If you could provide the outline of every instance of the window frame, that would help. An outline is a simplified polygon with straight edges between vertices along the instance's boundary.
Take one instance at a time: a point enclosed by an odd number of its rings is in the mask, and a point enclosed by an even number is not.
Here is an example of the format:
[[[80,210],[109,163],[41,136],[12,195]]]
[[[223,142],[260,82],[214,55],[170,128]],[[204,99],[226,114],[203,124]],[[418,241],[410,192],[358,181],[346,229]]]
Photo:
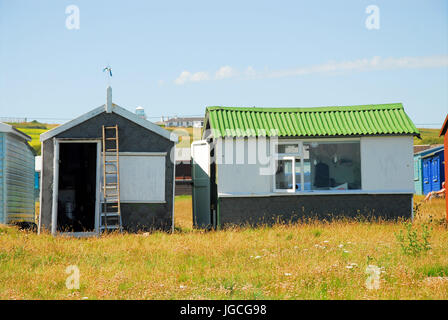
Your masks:
[[[275,168],[277,168],[277,161],[285,159],[295,159],[292,164],[293,176],[293,188],[289,189],[276,189],[276,173],[273,174],[273,191],[276,193],[301,193],[324,192],[351,192],[355,191],[362,190],[362,183],[361,185],[361,189],[353,190],[305,190],[304,160],[304,143],[310,143],[314,142],[323,143],[359,143],[360,151],[360,160],[362,163],[361,144],[361,139],[351,138],[336,138],[332,139],[296,139],[280,140],[275,143],[274,148],[274,154]],[[292,144],[298,144],[299,149],[299,153],[278,153],[278,145],[290,145]],[[300,160],[300,189],[295,189],[296,181],[296,160]],[[362,172],[361,173],[361,179],[362,177]]]
[[[281,160],[286,161],[291,161],[292,177],[292,188],[288,189],[277,189],[276,186],[276,173],[273,174],[273,182],[274,192],[282,192],[295,193],[296,191],[296,187],[295,189],[296,184],[295,173],[295,162],[296,158],[294,156],[290,156],[284,155],[285,156],[280,156],[275,158],[276,164],[276,171],[277,169],[277,162]]]

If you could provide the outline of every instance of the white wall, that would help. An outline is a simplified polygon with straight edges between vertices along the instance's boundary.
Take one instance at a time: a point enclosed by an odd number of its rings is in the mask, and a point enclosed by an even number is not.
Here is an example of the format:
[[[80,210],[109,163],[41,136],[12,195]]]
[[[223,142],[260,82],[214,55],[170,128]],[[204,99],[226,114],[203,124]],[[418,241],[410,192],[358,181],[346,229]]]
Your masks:
[[[412,193],[414,189],[413,180],[413,136],[402,136],[392,137],[361,137],[361,163],[362,189],[369,191],[408,191]]]
[[[387,137],[364,137],[360,138],[361,158],[361,170],[362,190],[369,192],[414,192],[413,175],[413,136],[389,136]],[[255,142],[254,138],[243,140],[244,156],[242,165],[237,163],[238,157],[241,163],[241,154],[236,155],[237,145],[236,139],[218,139],[216,150],[217,156],[220,160],[218,164],[218,193],[273,193],[273,179],[272,174],[260,174],[261,170],[268,171],[267,166],[262,164],[258,156],[254,157],[258,151],[249,147],[248,141]],[[251,164],[248,160],[249,154],[256,160]],[[233,157],[228,157],[229,153],[233,153]]]
[[[247,139],[219,139],[215,147],[217,156],[220,160],[217,159],[218,193],[267,193],[272,192],[272,175],[263,174],[269,165],[262,165],[263,159],[257,156],[258,150],[254,146],[256,142],[255,138]],[[228,156],[233,153],[232,157]],[[270,152],[266,151],[267,155]]]

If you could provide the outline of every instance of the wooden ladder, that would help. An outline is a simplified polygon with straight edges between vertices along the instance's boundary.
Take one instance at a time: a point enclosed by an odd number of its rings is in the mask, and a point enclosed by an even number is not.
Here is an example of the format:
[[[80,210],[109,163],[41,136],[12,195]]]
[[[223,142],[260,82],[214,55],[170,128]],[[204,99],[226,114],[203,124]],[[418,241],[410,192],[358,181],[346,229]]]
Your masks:
[[[118,125],[112,126],[104,126],[103,124],[102,129],[103,163],[103,202],[101,206],[100,225],[100,232],[117,230],[122,231],[122,224],[120,200],[120,186],[119,163],[119,146]]]

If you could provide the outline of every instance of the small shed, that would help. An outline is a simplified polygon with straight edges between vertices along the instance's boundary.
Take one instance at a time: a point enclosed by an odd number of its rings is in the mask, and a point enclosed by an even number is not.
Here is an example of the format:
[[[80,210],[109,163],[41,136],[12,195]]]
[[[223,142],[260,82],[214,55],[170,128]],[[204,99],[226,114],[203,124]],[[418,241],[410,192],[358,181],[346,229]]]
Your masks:
[[[29,144],[32,138],[21,132],[10,125],[0,122],[0,224],[16,223],[20,222],[35,223],[34,180],[34,159],[35,153],[33,149]]]
[[[63,233],[78,235],[99,234],[104,226],[102,220],[108,215],[105,197],[118,197],[116,208],[120,207],[122,220],[120,228],[129,231],[150,230],[154,229],[171,230],[174,226],[174,189],[175,167],[174,152],[177,136],[166,130],[113,103],[112,102],[112,89],[108,86],[106,103],[79,117],[40,135],[42,143],[41,198],[39,226],[39,232],[44,229],[51,230],[52,234]],[[117,127],[116,138],[105,136],[104,129]],[[109,174],[117,174],[116,181],[108,181]],[[109,140],[116,144],[113,148],[104,146]],[[108,185],[113,188],[113,194],[108,193]],[[116,157],[108,158],[111,154],[116,153]],[[111,161],[120,162],[117,167]]]
[[[440,131],[439,136],[444,136],[444,158],[448,160],[448,136],[447,132],[448,126],[448,115],[447,115]],[[448,223],[448,189],[446,185],[445,189],[446,195],[445,194],[446,208],[446,219]],[[444,172],[446,178],[448,175],[448,167],[446,161],[444,163]]]
[[[393,104],[338,107],[304,108],[262,108],[210,107],[206,108],[203,139],[192,143],[193,213],[193,222],[196,227],[222,227],[229,225],[272,223],[276,221],[294,221],[308,217],[327,218],[343,216],[369,216],[393,219],[400,217],[411,218],[413,214],[413,137],[420,133],[405,112],[401,102]]]
[[[444,146],[440,146],[432,148],[414,154],[414,177],[415,193],[421,195],[425,195],[432,191],[437,191],[441,189],[445,178],[444,167]]]

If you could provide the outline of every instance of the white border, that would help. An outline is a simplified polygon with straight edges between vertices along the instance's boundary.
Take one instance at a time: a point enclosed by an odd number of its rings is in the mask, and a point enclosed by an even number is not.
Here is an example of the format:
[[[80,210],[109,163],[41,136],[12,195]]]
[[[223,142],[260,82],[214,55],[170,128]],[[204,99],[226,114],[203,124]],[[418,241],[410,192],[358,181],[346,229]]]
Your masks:
[[[100,201],[100,179],[101,157],[101,139],[72,139],[74,140],[58,139],[54,138],[54,145],[53,168],[53,189],[52,208],[51,227],[51,231],[52,235],[60,234],[65,235],[88,235],[94,232],[57,232],[57,220],[58,202],[59,180],[58,182],[59,174],[59,143],[96,143],[97,145],[96,181],[95,204],[95,234],[99,234],[99,223]]]

